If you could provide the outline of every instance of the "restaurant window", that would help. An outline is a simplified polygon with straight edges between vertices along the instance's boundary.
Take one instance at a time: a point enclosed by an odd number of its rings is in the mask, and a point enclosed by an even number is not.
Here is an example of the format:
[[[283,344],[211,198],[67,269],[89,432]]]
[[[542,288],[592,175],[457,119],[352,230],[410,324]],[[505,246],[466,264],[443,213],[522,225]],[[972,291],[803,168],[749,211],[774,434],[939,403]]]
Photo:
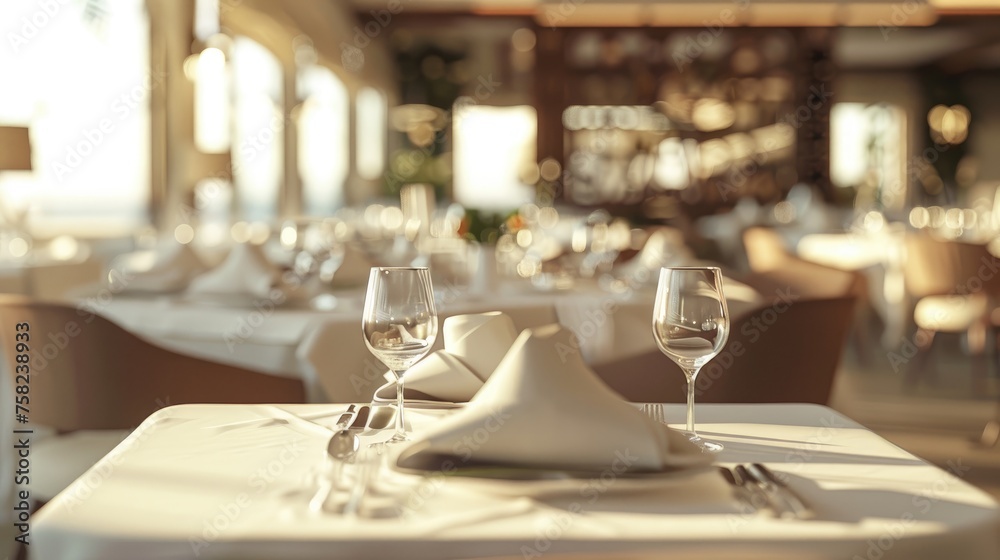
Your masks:
[[[830,177],[835,186],[846,188],[855,188],[868,193],[864,198],[874,198],[889,206],[902,203],[905,192],[906,116],[900,107],[888,104],[838,103],[832,107],[831,116]]]
[[[359,176],[368,180],[377,180],[384,172],[385,160],[387,124],[387,101],[383,93],[374,88],[364,87],[359,90],[356,96],[356,138],[357,154],[356,163]]]
[[[523,169],[535,161],[535,150],[537,131],[537,120],[535,108],[528,106],[497,107],[473,105],[456,105],[454,112],[453,134],[454,144],[454,198],[462,204],[476,208],[492,210],[512,210],[533,199],[535,189],[524,184],[520,179]]]
[[[246,37],[235,37],[231,54],[234,89],[234,143],[232,148],[233,172],[239,211],[244,220],[267,220],[277,215],[284,160],[283,73],[281,64],[277,57],[260,44]]]
[[[5,45],[0,50],[0,70],[4,87],[0,87],[0,124],[30,126],[33,171],[0,172],[0,205],[22,200],[29,212],[28,226],[44,235],[67,232],[94,235],[109,235],[124,232],[147,220],[150,197],[150,91],[164,86],[164,77],[149,73],[149,20],[144,0],[120,0],[101,4],[101,10],[89,10],[85,3],[54,2],[48,12],[37,2],[0,2],[0,27]]]
[[[349,170],[349,127],[350,105],[349,93],[344,83],[330,69],[317,65],[312,65],[300,70],[297,79],[297,87],[300,98],[305,99],[301,107],[298,118],[298,164],[303,187],[303,204],[305,212],[310,215],[329,215],[342,206],[344,198],[344,186]]]

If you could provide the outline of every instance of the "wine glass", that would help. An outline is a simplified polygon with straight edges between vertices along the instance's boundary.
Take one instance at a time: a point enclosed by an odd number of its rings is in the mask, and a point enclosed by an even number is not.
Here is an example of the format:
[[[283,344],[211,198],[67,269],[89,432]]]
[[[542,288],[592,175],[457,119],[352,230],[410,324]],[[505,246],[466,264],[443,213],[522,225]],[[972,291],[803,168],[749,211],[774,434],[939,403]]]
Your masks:
[[[722,275],[718,267],[677,267],[661,269],[654,307],[652,327],[654,338],[660,350],[683,370],[687,381],[687,431],[690,440],[706,451],[718,452],[724,448],[721,444],[704,440],[697,435],[694,424],[694,398],[695,380],[699,370],[722,350],[729,336],[729,320],[726,302],[723,292]]]
[[[388,441],[393,443],[408,440],[404,426],[404,373],[428,353],[435,341],[438,330],[438,321],[430,272],[428,268],[406,267],[373,267],[370,274],[363,315],[363,330],[366,344],[373,355],[391,370],[396,379],[397,397],[396,434]]]

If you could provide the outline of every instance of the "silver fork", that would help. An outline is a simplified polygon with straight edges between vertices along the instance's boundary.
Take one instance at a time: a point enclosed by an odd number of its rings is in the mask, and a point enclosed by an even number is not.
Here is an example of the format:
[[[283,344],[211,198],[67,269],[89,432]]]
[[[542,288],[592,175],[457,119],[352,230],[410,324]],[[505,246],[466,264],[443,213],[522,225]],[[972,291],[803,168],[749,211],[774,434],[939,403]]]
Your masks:
[[[645,403],[641,405],[641,411],[651,419],[662,424],[666,425],[665,417],[662,405],[654,403]]]

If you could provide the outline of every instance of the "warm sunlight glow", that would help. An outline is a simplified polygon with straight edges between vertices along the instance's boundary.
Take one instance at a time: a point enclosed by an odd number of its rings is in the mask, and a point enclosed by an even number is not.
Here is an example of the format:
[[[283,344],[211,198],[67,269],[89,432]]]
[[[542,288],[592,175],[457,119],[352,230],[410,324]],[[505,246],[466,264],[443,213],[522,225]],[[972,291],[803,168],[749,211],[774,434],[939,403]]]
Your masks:
[[[379,90],[369,87],[365,87],[358,91],[356,98],[356,118],[357,172],[363,178],[369,180],[376,180],[382,175],[385,165],[387,122],[387,104],[385,96]]]
[[[144,0],[115,0],[114,7],[103,16],[99,27],[82,15],[83,3],[69,2],[44,3],[56,12],[48,17],[37,2],[0,2],[0,22],[4,22],[4,47],[0,49],[0,66],[4,87],[0,87],[0,123],[30,127],[33,170],[29,172],[3,172],[3,192],[20,189],[30,194],[30,228],[61,232],[68,228],[97,226],[119,230],[149,219],[146,215],[150,193],[150,99],[153,92],[165,86],[165,76],[149,72],[149,22]],[[25,23],[33,18],[45,24],[29,36],[24,35]]]
[[[277,213],[279,187],[283,178],[285,124],[282,107],[282,68],[278,59],[263,46],[246,37],[238,37],[234,42],[232,57],[235,99],[235,142],[233,149],[234,176],[239,204],[243,216],[252,219],[268,219]]]
[[[527,163],[535,160],[535,143],[537,124],[535,108],[527,106],[495,107],[472,105],[456,109],[454,120],[454,196],[459,203],[485,209],[511,209],[533,199],[534,190],[519,181],[518,172]]]
[[[198,56],[195,71],[195,143],[199,150],[205,153],[224,153],[230,149],[230,114],[229,79],[227,74],[225,54],[217,48],[207,48]]]
[[[300,97],[305,97],[298,118],[298,165],[303,185],[303,200],[306,213],[313,215],[329,215],[343,204],[344,184],[347,178],[349,167],[349,94],[343,82],[329,69],[319,66],[311,66],[299,73],[297,85]]]

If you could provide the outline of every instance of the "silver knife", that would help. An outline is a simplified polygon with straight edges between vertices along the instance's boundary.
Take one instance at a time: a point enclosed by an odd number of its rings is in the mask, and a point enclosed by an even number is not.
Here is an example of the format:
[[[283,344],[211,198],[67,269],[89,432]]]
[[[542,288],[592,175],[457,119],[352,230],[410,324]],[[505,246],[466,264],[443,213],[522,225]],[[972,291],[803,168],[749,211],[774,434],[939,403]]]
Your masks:
[[[717,468],[724,478],[732,488],[734,496],[740,504],[744,506],[750,511],[755,512],[758,510],[757,506],[754,502],[754,497],[753,492],[744,485],[729,468],[721,466]]]
[[[766,476],[754,464],[747,467],[741,465],[736,468],[763,491],[772,505],[778,517],[789,519],[801,519],[808,516],[808,512],[798,499],[789,500],[789,493]]]
[[[774,500],[748,471],[744,465],[736,465],[732,471],[738,484],[746,489],[751,498],[751,502],[756,506],[758,504],[764,504],[774,511],[776,515],[781,516],[783,510],[782,505]]]
[[[763,464],[758,463],[754,463],[749,466],[750,473],[758,475],[766,479],[777,487],[778,491],[782,493],[783,497],[799,519],[812,517],[813,513],[810,509],[788,485],[781,477],[779,477]]]

